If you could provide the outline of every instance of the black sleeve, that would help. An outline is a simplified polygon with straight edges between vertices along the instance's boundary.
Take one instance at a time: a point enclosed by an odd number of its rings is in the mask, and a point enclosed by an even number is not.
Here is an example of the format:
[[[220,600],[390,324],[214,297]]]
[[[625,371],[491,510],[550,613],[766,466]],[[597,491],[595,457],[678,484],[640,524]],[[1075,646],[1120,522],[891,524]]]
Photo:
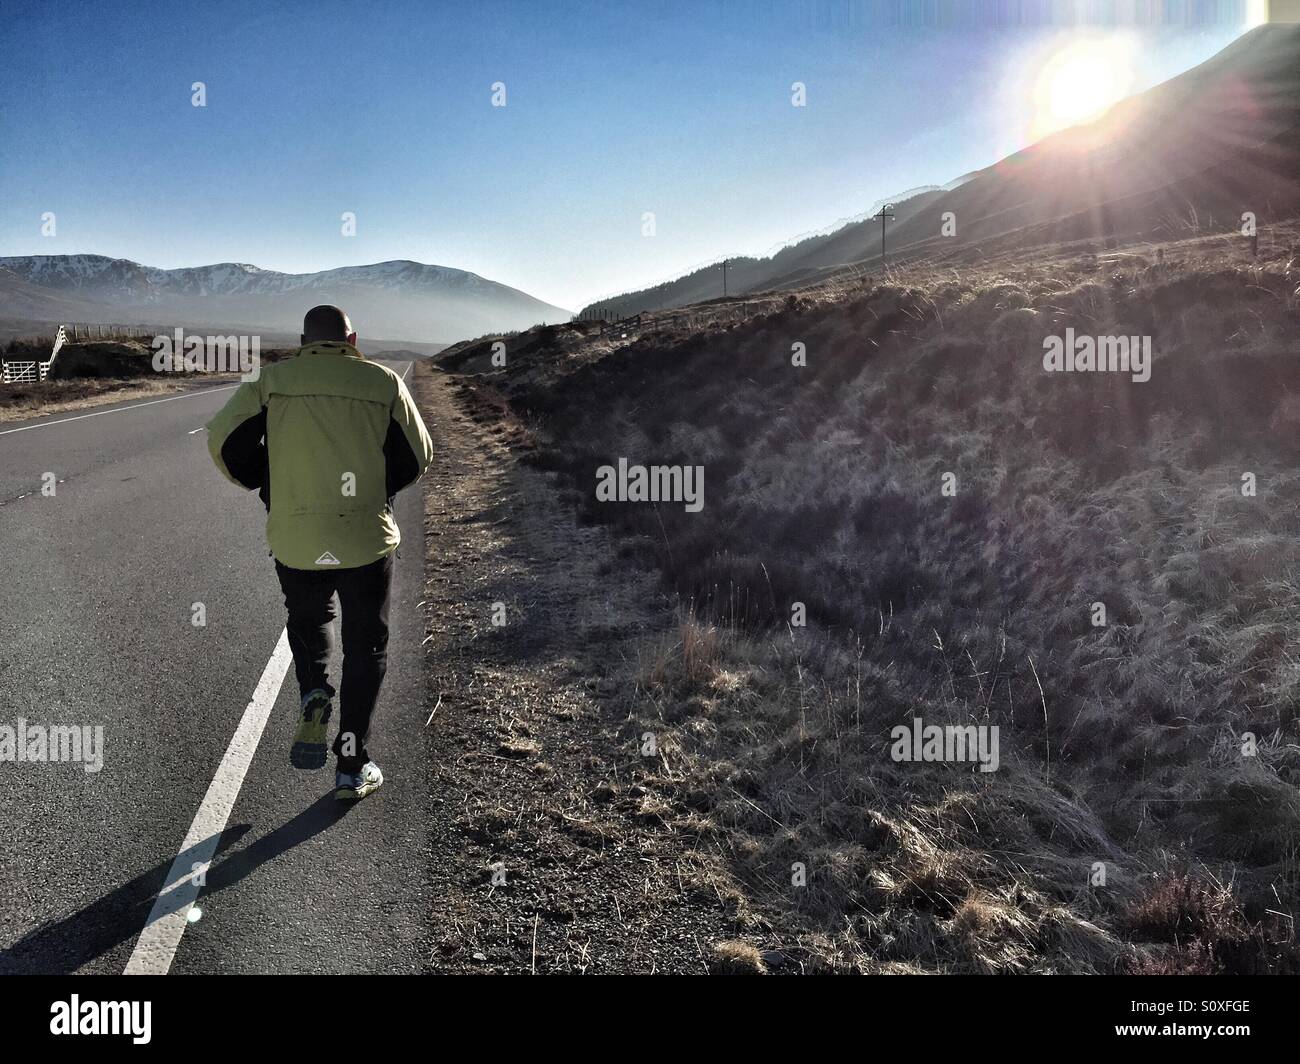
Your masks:
[[[386,474],[386,495],[390,498],[417,479],[420,472],[418,460],[401,427],[395,419],[390,418],[383,449],[384,453]]]
[[[230,472],[246,489],[269,488],[267,472],[268,466],[266,445],[264,440],[266,432],[266,409],[262,408],[258,415],[248,418],[229,433],[221,448],[221,458]]]

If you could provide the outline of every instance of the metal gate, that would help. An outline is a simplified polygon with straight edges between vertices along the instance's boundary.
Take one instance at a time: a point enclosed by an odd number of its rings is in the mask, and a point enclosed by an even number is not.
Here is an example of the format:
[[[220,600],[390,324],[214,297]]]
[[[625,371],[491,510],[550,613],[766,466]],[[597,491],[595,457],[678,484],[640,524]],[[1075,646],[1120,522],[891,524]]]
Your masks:
[[[46,380],[54,360],[67,339],[65,327],[60,325],[55,340],[53,350],[48,361],[0,361],[3,383],[12,384],[35,383]]]
[[[35,383],[46,378],[49,363],[45,362],[39,364],[35,361],[3,361],[3,383],[11,384]]]

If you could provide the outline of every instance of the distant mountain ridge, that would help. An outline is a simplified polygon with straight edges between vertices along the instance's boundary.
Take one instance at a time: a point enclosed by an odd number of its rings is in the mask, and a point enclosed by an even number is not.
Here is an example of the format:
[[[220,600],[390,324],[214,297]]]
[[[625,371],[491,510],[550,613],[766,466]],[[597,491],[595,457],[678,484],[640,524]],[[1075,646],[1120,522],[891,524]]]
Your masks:
[[[282,273],[245,263],[221,263],[196,267],[166,269],[96,254],[0,256],[0,317],[46,320],[73,319],[87,323],[135,321],[200,326],[258,326],[292,332],[299,328],[304,311],[321,302],[342,305],[366,335],[435,342],[567,320],[570,312],[510,287],[463,270],[402,260],[301,274]]]
[[[988,167],[968,173],[941,188],[930,186],[895,198],[895,220],[887,225],[888,260],[980,252],[981,246],[1034,247],[1071,241],[1126,238],[1170,239],[1182,232],[1229,231],[1248,210],[1263,224],[1300,215],[1300,25],[1270,23],[1247,32],[1204,63],[1119,103],[1092,123],[1060,131]],[[728,293],[791,288],[852,270],[881,270],[879,224],[863,219],[786,247],[769,259],[733,259],[728,269]],[[584,313],[610,312],[618,316],[716,298],[722,294],[720,270],[714,265],[667,283],[592,303]],[[945,214],[956,222],[953,237],[942,233]]]

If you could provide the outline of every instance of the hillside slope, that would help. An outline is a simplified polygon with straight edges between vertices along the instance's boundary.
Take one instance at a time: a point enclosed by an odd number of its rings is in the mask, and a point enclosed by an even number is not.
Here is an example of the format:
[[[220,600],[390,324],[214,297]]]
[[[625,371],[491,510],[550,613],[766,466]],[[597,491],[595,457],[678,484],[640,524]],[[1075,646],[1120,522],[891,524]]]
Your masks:
[[[958,188],[934,200],[926,214],[899,224],[893,236],[899,249],[941,249],[946,242],[939,235],[939,215],[950,210],[957,217],[959,243],[971,242],[1025,229],[1027,246],[1041,246],[1072,239],[1139,235],[1162,239],[1206,229],[1224,231],[1239,226],[1241,213],[1253,210],[1262,224],[1288,218],[1300,210],[1300,25],[1268,25],[1253,29],[1202,65],[1117,105],[1095,122],[1058,133],[978,173]]]
[[[809,282],[863,258],[871,248],[878,248],[880,239],[879,223],[868,217],[819,234],[796,241],[769,257],[737,257],[728,260],[727,281],[728,294],[734,295],[767,288],[776,288]],[[695,270],[673,281],[655,287],[596,301],[583,308],[583,315],[589,317],[623,318],[640,312],[680,307],[722,296],[722,271],[719,263]],[[943,194],[943,189],[927,188],[901,193],[890,201],[895,221],[887,224],[894,226],[915,216]],[[866,213],[873,214],[883,206],[883,202]]]
[[[1144,238],[1156,241],[1238,229],[1244,212],[1251,211],[1262,226],[1300,214],[1300,25],[1275,24],[1257,27],[1196,68],[1119,103],[1094,123],[1061,131],[984,169],[965,175],[946,189],[928,190],[902,204],[888,230],[889,259],[976,259],[990,242],[1001,248],[1046,249],[1066,242]],[[799,287],[834,274],[881,270],[878,232],[870,222],[859,222],[811,242],[784,251],[773,260],[739,260],[733,292]],[[719,295],[718,279],[713,269],[665,285],[602,302],[623,314],[679,305]],[[941,234],[946,213],[955,217],[956,234]]]
[[[641,653],[608,660],[636,734],[655,733],[666,765],[633,764],[630,777],[669,822],[713,856],[756,917],[737,931],[752,945],[823,967],[878,971],[1300,972],[1287,916],[1300,905],[1300,676],[1292,661],[1300,635],[1300,406],[1293,393],[1300,347],[1300,261],[1204,239],[1166,246],[1163,262],[1129,249],[1108,262],[1093,255],[1032,259],[998,271],[901,269],[890,284],[830,287],[650,320],[631,337],[579,324],[509,338],[507,368],[493,371],[470,344],[451,351],[448,363],[487,371],[461,377],[472,409],[551,475],[581,518],[618,531],[626,558],[654,572],[679,601],[677,624]],[[1043,340],[1066,330],[1152,337],[1152,376],[1044,373]],[[598,468],[619,461],[703,468],[704,506],[597,501]],[[898,761],[890,750],[895,727],[926,723],[1000,730],[1000,766],[986,775],[967,763]],[[1295,225],[1269,233],[1266,248],[1287,249],[1300,234]],[[793,344],[806,350],[807,366],[791,364]]]

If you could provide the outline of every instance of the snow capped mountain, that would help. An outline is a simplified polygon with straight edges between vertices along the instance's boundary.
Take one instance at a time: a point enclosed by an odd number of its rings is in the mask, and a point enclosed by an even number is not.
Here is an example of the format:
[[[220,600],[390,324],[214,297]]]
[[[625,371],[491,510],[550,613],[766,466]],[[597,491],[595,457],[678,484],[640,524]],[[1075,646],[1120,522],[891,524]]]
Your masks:
[[[222,263],[209,266],[168,270],[157,268],[145,268],[150,281],[159,291],[175,291],[201,295],[254,290],[257,283],[262,278],[287,275],[276,274],[253,265],[241,263]]]
[[[125,289],[148,284],[148,269],[134,262],[97,255],[78,254],[54,256],[31,256],[0,258],[0,268],[8,269],[29,283],[55,288],[81,290],[89,288],[107,287]]]
[[[76,255],[0,257],[0,268],[8,269],[31,283],[68,289],[134,292],[141,291],[162,299],[168,293],[215,295],[242,292],[282,292],[331,287],[338,285],[362,285],[389,289],[418,286],[490,291],[506,288],[470,272],[407,260],[395,260],[371,265],[345,267],[308,274],[290,274],[264,269],[248,263],[221,263],[207,266],[171,269],[144,266],[130,260],[87,254]]]
[[[16,314],[18,301],[30,309],[33,288],[47,293],[60,308],[59,317],[69,317],[67,300],[79,300],[80,321],[172,321],[184,325],[253,325],[294,331],[306,309],[321,302],[341,305],[368,335],[441,342],[497,331],[526,328],[539,322],[567,320],[570,312],[470,272],[403,259],[303,274],[281,273],[245,263],[225,263],[168,270],[99,254],[0,257],[0,317]],[[16,298],[20,282],[23,300]]]

